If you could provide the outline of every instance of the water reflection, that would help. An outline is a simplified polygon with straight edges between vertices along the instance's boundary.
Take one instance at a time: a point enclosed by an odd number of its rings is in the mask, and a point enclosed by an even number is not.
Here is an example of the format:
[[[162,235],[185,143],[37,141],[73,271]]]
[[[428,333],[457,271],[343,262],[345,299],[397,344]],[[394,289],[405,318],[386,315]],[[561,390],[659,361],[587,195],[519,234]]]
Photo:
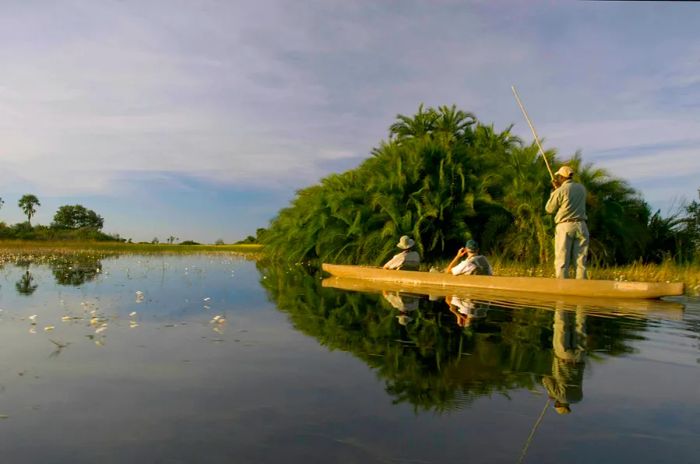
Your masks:
[[[63,286],[79,286],[94,280],[102,271],[102,262],[103,256],[78,253],[72,254],[25,256],[18,256],[11,262],[17,267],[24,270],[19,279],[15,284],[16,291],[22,296],[31,296],[39,287],[31,270],[31,266],[48,266],[56,283]]]
[[[19,280],[15,283],[15,287],[17,291],[20,295],[26,296],[30,296],[35,292],[38,287],[38,285],[34,283],[34,278],[32,274],[29,270],[28,264],[25,271],[21,276]]]
[[[476,301],[456,295],[445,297],[445,300],[451,313],[455,315],[457,325],[461,327],[469,327],[476,323],[476,322],[485,318],[489,308],[489,304]]]
[[[406,325],[413,320],[411,313],[418,310],[420,298],[418,296],[404,293],[384,291],[382,294],[384,298],[394,309],[398,310],[397,320],[400,325]]]
[[[509,392],[516,389],[538,390],[552,398],[556,412],[567,413],[583,396],[583,375],[587,354],[597,352],[596,359],[634,352],[632,342],[639,339],[647,324],[646,320],[609,318],[587,322],[587,308],[561,303],[545,307],[498,303],[469,298],[464,295],[423,296],[395,290],[377,290],[373,293],[345,292],[327,288],[328,281],[321,285],[319,277],[298,271],[263,268],[265,277],[261,282],[278,308],[287,313],[295,327],[332,349],[340,349],[352,353],[373,368],[385,382],[385,388],[395,403],[411,403],[416,410],[445,411],[464,408],[478,396]]]
[[[48,263],[56,282],[60,285],[69,286],[78,286],[95,279],[100,273],[102,269],[102,263],[99,257],[88,255],[72,254],[74,255],[65,255],[56,257]]]
[[[581,402],[583,395],[582,383],[585,364],[586,340],[586,317],[582,307],[578,307],[574,313],[560,308],[555,308],[553,328],[553,354],[551,374],[543,377],[542,382],[548,393],[550,399],[554,400],[554,407],[558,414],[567,414],[571,412],[570,404]]]

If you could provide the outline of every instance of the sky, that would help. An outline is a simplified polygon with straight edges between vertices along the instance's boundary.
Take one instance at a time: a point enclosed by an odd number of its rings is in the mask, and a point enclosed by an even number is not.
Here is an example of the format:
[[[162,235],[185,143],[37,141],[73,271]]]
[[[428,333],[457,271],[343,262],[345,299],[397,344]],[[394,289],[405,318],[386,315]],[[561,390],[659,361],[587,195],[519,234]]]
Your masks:
[[[419,106],[456,105],[501,131],[514,123],[514,132],[530,143],[533,139],[510,90],[515,84],[545,146],[566,157],[580,149],[583,159],[627,180],[655,208],[670,214],[683,202],[698,198],[700,171],[700,2],[518,1],[392,1],[272,0],[26,1],[0,0],[0,197],[6,202],[0,210],[0,220],[10,224],[25,220],[16,202],[25,193],[35,194],[42,203],[32,223],[49,224],[58,206],[79,203],[105,217],[105,231],[141,241],[172,236],[204,243],[237,241],[265,226],[293,198],[295,191],[317,182],[324,176],[356,167],[385,138],[397,114],[413,115]]]

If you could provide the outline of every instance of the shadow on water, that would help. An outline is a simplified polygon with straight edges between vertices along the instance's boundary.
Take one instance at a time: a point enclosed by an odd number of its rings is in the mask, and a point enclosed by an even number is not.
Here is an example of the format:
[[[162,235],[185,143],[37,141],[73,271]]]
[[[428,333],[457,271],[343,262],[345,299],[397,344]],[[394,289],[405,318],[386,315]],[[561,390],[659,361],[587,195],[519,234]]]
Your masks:
[[[261,283],[279,309],[287,314],[295,328],[315,338],[327,348],[351,353],[372,368],[385,383],[385,389],[395,404],[408,403],[416,410],[443,412],[467,407],[476,397],[495,394],[506,395],[515,389],[544,390],[559,414],[571,413],[573,405],[583,399],[583,376],[586,364],[634,352],[631,342],[641,339],[648,321],[643,318],[590,317],[601,309],[560,303],[531,305],[474,299],[464,295],[422,295],[386,289],[355,291],[339,290],[323,285],[319,274],[313,275],[300,268],[276,268],[260,266],[264,278]],[[682,305],[672,305],[672,310],[682,310]]]

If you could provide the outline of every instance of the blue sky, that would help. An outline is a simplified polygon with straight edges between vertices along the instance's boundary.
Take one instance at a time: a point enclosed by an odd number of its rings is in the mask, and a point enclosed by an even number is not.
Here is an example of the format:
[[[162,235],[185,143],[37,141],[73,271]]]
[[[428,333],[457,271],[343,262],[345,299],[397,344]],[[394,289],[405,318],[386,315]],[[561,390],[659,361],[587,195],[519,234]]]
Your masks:
[[[397,113],[413,114],[421,102],[431,106],[455,104],[500,130],[515,122],[515,133],[533,140],[509,89],[515,83],[545,145],[567,156],[580,148],[584,158],[628,180],[656,208],[668,213],[683,200],[696,199],[700,173],[700,4],[692,2],[470,1],[147,1],[2,1],[0,7],[0,196],[5,200],[0,219],[10,224],[23,219],[16,200],[24,193],[35,193],[43,203],[33,222],[49,224],[58,205],[80,203],[105,217],[105,230],[138,240],[173,236],[205,242],[238,240],[264,226],[301,189],[328,174],[355,166],[384,138]]]

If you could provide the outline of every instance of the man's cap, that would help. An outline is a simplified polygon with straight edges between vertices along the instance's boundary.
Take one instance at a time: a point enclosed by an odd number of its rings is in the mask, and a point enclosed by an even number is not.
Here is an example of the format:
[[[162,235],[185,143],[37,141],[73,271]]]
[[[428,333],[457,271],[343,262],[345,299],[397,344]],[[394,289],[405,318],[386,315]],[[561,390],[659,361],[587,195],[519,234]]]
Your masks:
[[[475,240],[471,239],[467,241],[465,245],[465,248],[472,250],[478,250],[479,248],[478,244]]]
[[[555,174],[565,178],[568,178],[574,175],[574,171],[571,167],[567,166],[561,166],[556,172]]]
[[[571,409],[567,403],[563,403],[556,401],[554,407],[554,408],[558,414],[563,415],[571,413]]]
[[[398,248],[404,249],[408,249],[414,246],[415,245],[415,241],[406,235],[405,235],[400,238],[400,239],[397,245]]]

